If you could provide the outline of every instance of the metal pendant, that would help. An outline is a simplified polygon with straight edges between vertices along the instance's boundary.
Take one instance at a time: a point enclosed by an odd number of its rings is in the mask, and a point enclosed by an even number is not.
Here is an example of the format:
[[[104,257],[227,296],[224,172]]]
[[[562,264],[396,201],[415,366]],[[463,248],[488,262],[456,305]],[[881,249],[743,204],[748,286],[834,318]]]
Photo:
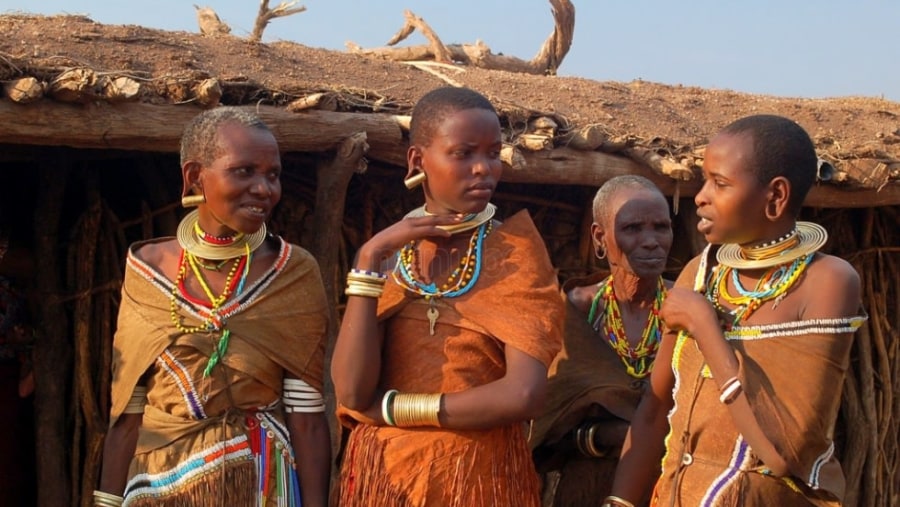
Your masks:
[[[433,299],[431,304],[426,312],[426,315],[429,321],[429,332],[432,337],[435,333],[435,326],[440,314],[434,304]]]

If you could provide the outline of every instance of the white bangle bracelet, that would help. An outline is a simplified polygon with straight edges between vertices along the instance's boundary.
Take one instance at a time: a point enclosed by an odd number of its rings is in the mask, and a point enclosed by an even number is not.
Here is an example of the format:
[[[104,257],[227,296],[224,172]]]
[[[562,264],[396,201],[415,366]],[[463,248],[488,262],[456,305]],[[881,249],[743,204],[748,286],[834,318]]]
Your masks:
[[[727,404],[731,402],[739,395],[742,385],[740,380],[735,380],[728,384],[722,391],[719,398],[719,401],[724,404]]]
[[[392,389],[387,391],[384,395],[382,399],[382,416],[386,424],[392,426],[396,426],[395,422],[393,419],[390,408],[390,404],[394,397],[399,391],[396,389]]]

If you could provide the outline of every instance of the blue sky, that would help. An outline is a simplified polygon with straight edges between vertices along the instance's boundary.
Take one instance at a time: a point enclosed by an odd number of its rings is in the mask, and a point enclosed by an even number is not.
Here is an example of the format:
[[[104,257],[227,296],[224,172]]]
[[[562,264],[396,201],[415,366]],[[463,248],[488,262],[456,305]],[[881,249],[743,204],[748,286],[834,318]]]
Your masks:
[[[674,85],[697,86],[779,96],[813,98],[847,96],[881,97],[900,102],[900,42],[896,37],[900,16],[900,0],[748,0],[741,2],[714,0],[667,1],[663,0],[573,0],[577,11],[574,43],[560,70],[560,74],[604,81],[628,81],[640,79]],[[344,51],[344,41],[351,40],[365,47],[383,45],[403,24],[403,10],[408,8],[426,20],[446,43],[483,41],[494,51],[530,60],[552,29],[550,3],[544,0],[301,0],[308,11],[270,22],[263,40],[288,40],[311,46]],[[154,0],[150,1],[92,0],[0,0],[0,13],[85,14],[100,23],[133,24],[172,30],[197,31],[194,4],[214,8],[237,36],[246,36],[251,30],[259,4],[258,0]],[[425,42],[418,33],[402,44]],[[270,0],[270,6],[276,6],[280,0]]]

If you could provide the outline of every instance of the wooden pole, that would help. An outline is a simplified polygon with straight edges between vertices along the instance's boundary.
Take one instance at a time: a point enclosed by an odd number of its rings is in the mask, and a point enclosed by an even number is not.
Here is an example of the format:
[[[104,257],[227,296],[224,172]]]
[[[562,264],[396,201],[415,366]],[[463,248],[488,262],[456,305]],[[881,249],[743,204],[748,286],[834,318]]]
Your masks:
[[[317,165],[317,176],[314,231],[311,252],[317,259],[322,275],[328,304],[329,320],[325,364],[330,364],[339,324],[339,316],[337,310],[343,291],[343,275],[339,269],[342,244],[342,234],[347,188],[353,174],[365,171],[366,167],[365,155],[368,149],[365,132],[358,132],[345,139],[340,145],[333,159]],[[334,416],[336,405],[333,395],[333,386],[330,375],[325,373],[326,409],[329,416],[329,424],[332,429],[332,456],[337,456],[340,443],[340,425]],[[336,470],[332,470],[331,477],[337,477]]]
[[[177,153],[183,126],[200,111],[192,106],[165,105],[92,103],[83,105],[47,102],[40,107],[24,106],[0,100],[0,138],[5,143],[44,146],[70,146],[80,148],[109,148],[140,151]],[[366,132],[369,149],[367,156],[405,170],[407,145],[401,125],[404,118],[388,114],[360,113],[345,113],[317,110],[292,113],[282,108],[269,106],[249,107],[271,127],[277,138],[282,152],[325,152],[336,150],[339,144],[356,132]],[[674,195],[676,188],[675,181],[627,157],[598,151],[584,151],[566,148],[521,153],[524,163],[516,169],[508,167],[503,176],[504,181],[541,184],[598,186],[611,177],[622,174],[638,174],[648,177],[668,195]],[[900,184],[895,182],[878,189],[847,190],[832,184],[821,184],[813,187],[804,203],[811,207],[844,208],[886,206],[900,203]],[[680,196],[692,197],[701,186],[696,179],[680,184]]]
[[[95,351],[92,316],[95,263],[102,211],[96,172],[92,171],[87,179],[88,195],[88,207],[79,224],[78,239],[75,244],[74,260],[75,278],[75,297],[73,315],[75,385],[76,419],[83,423],[84,460],[73,461],[73,499],[79,498],[81,507],[92,507],[91,494],[99,479],[99,463],[106,431],[101,412],[94,378],[99,366]],[[78,447],[77,442],[73,449]]]
[[[35,311],[36,317],[34,356],[35,378],[35,434],[37,447],[36,464],[38,491],[38,506],[43,507],[54,507],[70,505],[70,475],[66,465],[71,443],[66,430],[68,400],[66,388],[70,385],[72,352],[69,342],[69,329],[68,320],[61,298],[60,268],[58,249],[60,239],[58,233],[69,167],[68,159],[55,149],[40,160],[38,168],[40,184],[35,205],[35,257],[41,260],[41,268],[36,270],[35,283],[40,302]]]

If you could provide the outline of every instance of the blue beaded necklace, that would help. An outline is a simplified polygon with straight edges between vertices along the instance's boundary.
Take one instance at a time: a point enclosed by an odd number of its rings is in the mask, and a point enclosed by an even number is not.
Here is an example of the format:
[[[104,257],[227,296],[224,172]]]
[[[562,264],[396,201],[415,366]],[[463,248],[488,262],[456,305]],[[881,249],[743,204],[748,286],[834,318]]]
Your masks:
[[[436,307],[436,300],[440,298],[449,298],[458,297],[468,292],[475,284],[479,278],[482,266],[483,239],[492,231],[492,222],[489,220],[476,228],[473,232],[468,248],[459,265],[450,275],[446,281],[439,288],[433,281],[427,284],[417,279],[415,275],[415,257],[418,240],[408,243],[398,252],[393,274],[394,281],[408,290],[422,296],[430,304],[426,314],[429,320],[430,334],[434,336],[434,329],[439,313]]]

